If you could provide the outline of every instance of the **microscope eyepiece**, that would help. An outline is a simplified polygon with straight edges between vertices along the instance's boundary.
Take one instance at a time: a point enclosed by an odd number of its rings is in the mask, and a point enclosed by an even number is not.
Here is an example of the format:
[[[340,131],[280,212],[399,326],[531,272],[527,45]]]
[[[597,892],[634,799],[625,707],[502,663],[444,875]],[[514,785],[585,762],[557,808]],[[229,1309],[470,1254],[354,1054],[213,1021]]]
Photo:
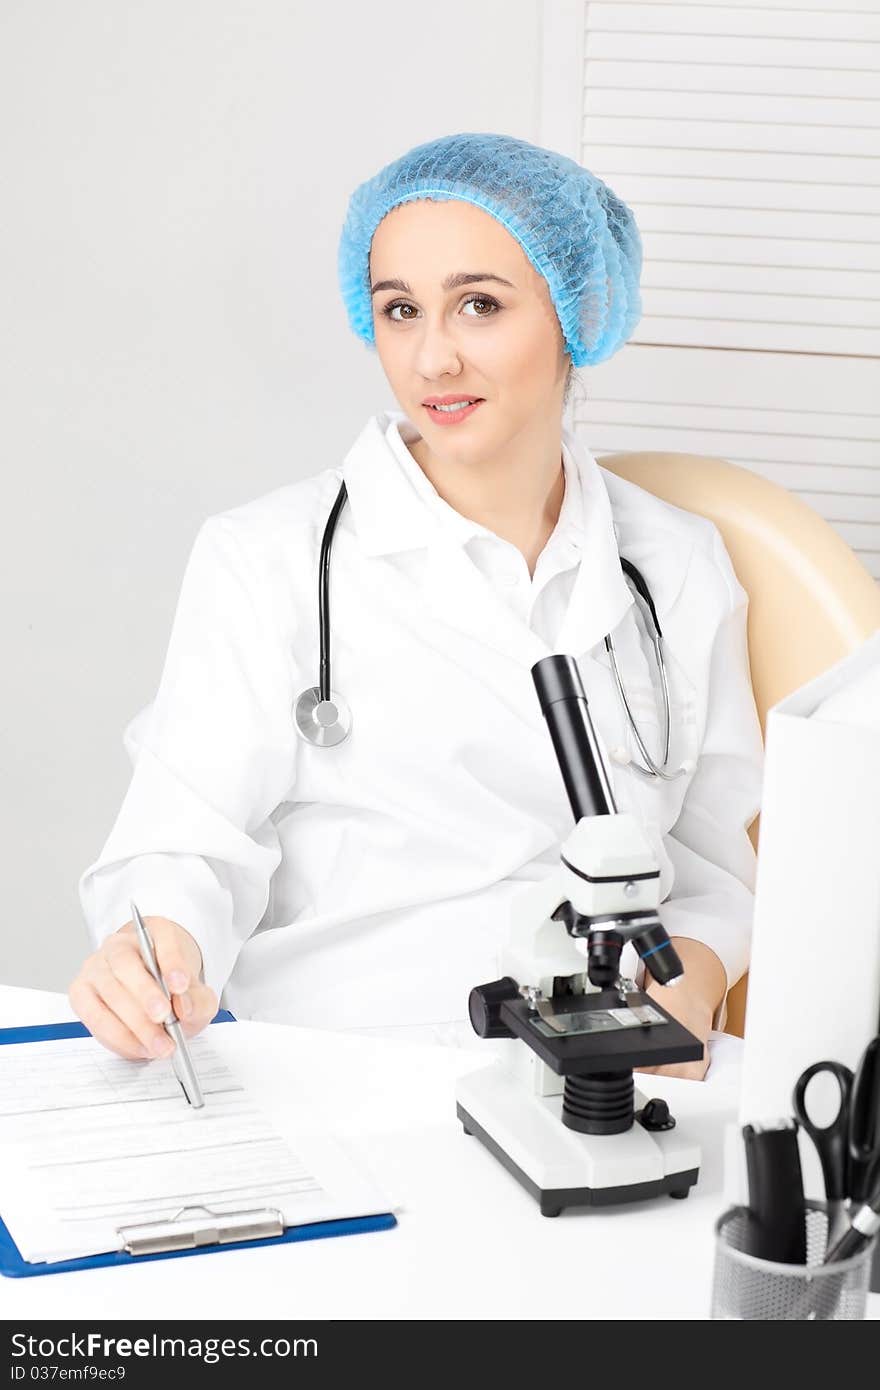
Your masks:
[[[555,655],[539,660],[532,668],[532,674],[542,713],[546,716],[550,705],[558,701],[576,699],[587,700],[578,668],[575,659],[566,655]]]
[[[617,810],[609,776],[594,728],[576,659],[568,655],[554,654],[540,660],[532,666],[531,673],[543,715],[546,721],[575,821],[587,816],[614,814]]]

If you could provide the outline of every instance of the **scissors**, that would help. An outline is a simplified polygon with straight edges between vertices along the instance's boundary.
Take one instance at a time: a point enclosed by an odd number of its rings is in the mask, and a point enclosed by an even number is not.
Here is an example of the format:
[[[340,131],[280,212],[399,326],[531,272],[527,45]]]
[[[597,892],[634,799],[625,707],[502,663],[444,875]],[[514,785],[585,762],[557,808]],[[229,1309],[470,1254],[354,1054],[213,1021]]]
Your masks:
[[[875,1203],[880,1187],[880,1035],[869,1043],[861,1060],[853,1084],[850,1103],[851,1111],[849,1149],[851,1170],[850,1195],[853,1200]]]
[[[859,1063],[855,1076],[847,1066],[834,1061],[820,1061],[807,1068],[797,1080],[793,1100],[795,1116],[815,1145],[822,1169],[829,1220],[829,1243],[848,1230],[847,1201],[863,1201],[870,1197],[880,1181],[880,1035],[869,1043]],[[806,1106],[806,1090],[813,1078],[824,1073],[831,1075],[839,1086],[839,1104],[835,1118],[827,1126],[819,1126],[812,1119]]]

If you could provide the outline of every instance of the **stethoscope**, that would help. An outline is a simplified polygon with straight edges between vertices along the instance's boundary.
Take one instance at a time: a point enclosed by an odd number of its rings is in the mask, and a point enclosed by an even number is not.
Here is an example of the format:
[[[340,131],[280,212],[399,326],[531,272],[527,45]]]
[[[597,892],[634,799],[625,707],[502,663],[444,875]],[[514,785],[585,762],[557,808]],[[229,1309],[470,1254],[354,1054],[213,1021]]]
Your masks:
[[[329,574],[332,540],[338,518],[347,498],[346,484],[344,480],[328,517],[321,544],[319,567],[319,685],[302,691],[295,702],[294,715],[297,731],[304,740],[317,747],[331,747],[342,743],[351,733],[352,717],[348,703],[331,687],[329,611]],[[671,725],[669,690],[662,645],[662,634],[650,590],[637,567],[621,556],[621,567],[634,587],[636,599],[641,601],[640,610],[650,635],[661,680],[665,726],[663,761],[660,766],[654,763],[640,734],[622,682],[610,633],[604,639],[618,693],[644,765],[639,765],[625,749],[611,749],[612,758],[646,778],[672,781],[693,770],[693,764],[686,762],[674,773],[667,770]]]

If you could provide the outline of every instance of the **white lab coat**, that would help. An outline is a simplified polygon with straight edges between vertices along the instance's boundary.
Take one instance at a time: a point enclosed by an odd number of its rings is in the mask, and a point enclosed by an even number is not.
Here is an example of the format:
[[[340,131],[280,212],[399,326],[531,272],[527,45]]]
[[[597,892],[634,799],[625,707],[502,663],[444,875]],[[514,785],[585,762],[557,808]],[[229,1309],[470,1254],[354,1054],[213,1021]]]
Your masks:
[[[697,769],[673,782],[650,782],[609,761],[618,809],[634,811],[652,838],[660,865],[667,932],[708,942],[735,983],[748,964],[756,860],[745,829],[759,809],[763,748],[749,679],[745,596],[715,526],[599,468],[578,434],[563,430],[564,462],[577,468],[582,497],[582,554],[557,641],[551,648],[489,583],[402,468],[387,434],[408,421],[400,412],[382,412],[369,420],[341,465],[213,517],[201,526],[187,566],[158,692],[123,733],[134,774],[109,839],[78,883],[83,910],[95,944],[130,918],[129,904],[182,923],[202,947],[205,978],[238,1017],[338,1028],[438,1024],[466,1018],[469,988],[498,976],[497,954],[513,897],[554,869],[573,816],[529,669],[552,650],[575,655],[603,749],[635,748],[616,691],[603,639],[611,631],[627,691],[649,749],[658,750],[662,733],[656,688],[617,551],[637,564],[652,590],[665,640],[672,706],[671,765],[690,759]],[[318,683],[317,569],[321,535],[343,476],[349,499],[338,521],[331,559],[331,677],[353,712],[352,734],[337,748],[314,748],[296,735],[291,711],[299,692]],[[623,967],[634,975],[638,965],[630,945]]]

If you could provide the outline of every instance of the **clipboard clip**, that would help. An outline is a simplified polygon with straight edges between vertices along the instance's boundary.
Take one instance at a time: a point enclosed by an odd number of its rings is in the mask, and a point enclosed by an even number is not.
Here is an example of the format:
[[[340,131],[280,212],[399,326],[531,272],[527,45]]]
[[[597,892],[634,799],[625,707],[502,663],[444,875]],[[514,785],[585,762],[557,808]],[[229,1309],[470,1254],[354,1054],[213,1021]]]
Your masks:
[[[117,1232],[127,1253],[136,1256],[249,1240],[270,1238],[282,1235],[285,1228],[281,1212],[275,1208],[255,1209],[219,1213],[206,1206],[183,1206],[170,1219],[120,1227]]]

